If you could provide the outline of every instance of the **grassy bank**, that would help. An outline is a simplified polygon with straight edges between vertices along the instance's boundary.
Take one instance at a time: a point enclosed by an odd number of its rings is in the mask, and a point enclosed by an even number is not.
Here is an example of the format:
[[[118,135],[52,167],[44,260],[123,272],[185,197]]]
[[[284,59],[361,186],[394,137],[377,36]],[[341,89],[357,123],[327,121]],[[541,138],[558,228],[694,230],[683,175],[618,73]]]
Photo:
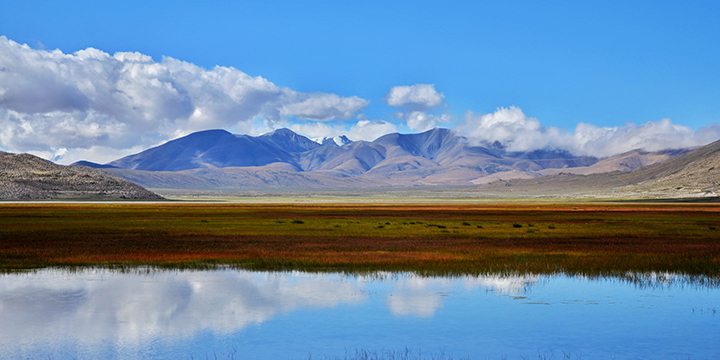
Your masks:
[[[260,270],[354,271],[390,270],[425,272],[431,274],[466,274],[496,272],[514,272],[592,274],[655,271],[667,271],[720,277],[720,206],[709,204],[312,204],[156,204],[0,204],[0,269],[7,271],[54,266],[82,266],[153,265],[162,267],[203,268],[221,264]]]

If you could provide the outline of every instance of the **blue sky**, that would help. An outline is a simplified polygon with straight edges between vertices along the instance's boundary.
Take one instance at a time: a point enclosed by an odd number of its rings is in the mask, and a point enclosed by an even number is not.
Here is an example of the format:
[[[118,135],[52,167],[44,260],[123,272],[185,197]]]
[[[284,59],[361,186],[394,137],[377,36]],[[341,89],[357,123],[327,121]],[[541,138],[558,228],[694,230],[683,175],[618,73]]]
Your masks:
[[[12,1],[4,4],[0,17],[0,33],[8,41],[28,45],[34,50],[58,50],[67,55],[92,47],[110,55],[120,52],[135,52],[150,56],[155,63],[167,56],[210,71],[216,66],[231,67],[252,77],[261,77],[278,87],[304,94],[334,94],[344,99],[360,98],[368,102],[344,107],[353,116],[306,116],[300,111],[282,112],[268,125],[263,113],[251,119],[256,128],[225,122],[207,122],[238,132],[260,132],[280,126],[302,129],[310,136],[335,135],[343,129],[352,134],[351,128],[358,121],[380,121],[402,132],[420,131],[430,126],[457,127],[468,134],[483,133],[475,128],[488,125],[481,115],[500,116],[498,110],[514,108],[524,117],[517,125],[549,135],[555,127],[559,134],[578,136],[576,129],[578,123],[642,134],[644,130],[627,125],[650,123],[651,135],[680,132],[694,139],[673,140],[679,145],[711,142],[720,115],[720,1],[526,1],[450,2],[446,1],[376,2],[209,1],[205,2],[157,1],[90,2]],[[0,136],[0,147],[12,151],[29,151],[51,157],[75,152],[65,160],[85,155],[105,160],[200,128],[166,121],[164,129],[146,128],[142,141],[102,141],[115,134],[100,131],[94,140],[61,142],[21,141],[20,130]],[[387,99],[393,86],[431,85],[442,96],[442,104],[421,110],[415,116],[432,116],[420,126],[408,126],[413,106],[388,106]],[[12,89],[9,78],[0,78],[0,90],[5,86],[5,102],[0,94],[0,110],[7,109],[6,123],[32,122],[39,110],[14,106],[6,94],[23,93]],[[584,144],[563,145],[576,151],[604,155],[613,152]],[[511,139],[519,149],[543,146],[548,142]],[[662,133],[655,125],[668,117],[671,122]],[[17,75],[27,80],[33,77],[18,71]],[[12,65],[4,65],[5,71],[15,71]],[[37,128],[52,129],[50,123]],[[708,136],[698,137],[698,129]]]

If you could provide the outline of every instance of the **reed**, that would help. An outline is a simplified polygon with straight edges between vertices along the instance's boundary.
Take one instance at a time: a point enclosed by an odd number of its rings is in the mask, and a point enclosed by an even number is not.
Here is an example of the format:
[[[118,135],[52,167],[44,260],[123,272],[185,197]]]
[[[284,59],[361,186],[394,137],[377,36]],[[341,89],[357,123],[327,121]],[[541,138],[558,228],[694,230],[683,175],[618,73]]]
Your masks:
[[[349,271],[408,271],[455,274],[471,274],[509,271],[514,272],[592,274],[651,271],[720,276],[720,206],[709,204],[672,204],[658,205],[636,204],[304,204],[77,204],[0,204],[0,270],[5,271],[53,266],[152,266],[186,268],[223,265],[262,270]]]

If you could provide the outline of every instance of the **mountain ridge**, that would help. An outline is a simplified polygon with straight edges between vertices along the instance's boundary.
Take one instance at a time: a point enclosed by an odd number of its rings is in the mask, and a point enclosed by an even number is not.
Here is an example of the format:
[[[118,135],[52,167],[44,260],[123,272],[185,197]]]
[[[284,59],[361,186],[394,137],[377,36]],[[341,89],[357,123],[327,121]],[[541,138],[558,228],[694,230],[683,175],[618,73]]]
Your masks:
[[[209,130],[198,132],[105,164],[93,164],[114,174],[150,188],[201,189],[269,189],[292,188],[300,189],[450,186],[475,186],[513,178],[536,178],[565,172],[583,174],[612,171],[631,171],[641,166],[667,160],[686,153],[687,149],[654,152],[636,151],[601,159],[589,156],[574,156],[566,151],[550,150],[537,150],[525,152],[509,152],[497,144],[472,145],[463,137],[448,129],[436,128],[425,132],[412,134],[386,134],[373,141],[353,141],[340,145],[333,141],[316,142],[287,129],[280,129],[256,137],[232,134],[224,130]]]

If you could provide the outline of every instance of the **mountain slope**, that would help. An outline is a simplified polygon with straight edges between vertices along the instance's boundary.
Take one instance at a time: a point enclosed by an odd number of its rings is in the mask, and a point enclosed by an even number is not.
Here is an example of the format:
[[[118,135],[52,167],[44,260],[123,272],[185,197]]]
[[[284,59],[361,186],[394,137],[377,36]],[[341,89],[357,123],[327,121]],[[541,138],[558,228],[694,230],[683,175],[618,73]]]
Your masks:
[[[720,140],[696,150],[639,171],[634,175],[643,175],[647,178],[637,184],[637,188],[649,191],[656,191],[679,190],[684,193],[689,192],[717,193],[720,188]]]
[[[61,166],[29,154],[12,154],[0,152],[0,199],[8,200],[21,199],[68,199],[72,198],[95,199],[162,199],[162,197],[126,180],[108,173],[102,170],[81,166]]]
[[[194,133],[133,155],[127,156],[107,164],[119,168],[154,171],[176,171],[199,168],[250,166],[261,166],[276,162],[282,162],[295,163],[288,150],[298,150],[313,146],[307,142],[293,143],[286,140],[300,137],[286,134],[269,134],[258,138],[245,135],[234,135],[224,130],[209,130]]]
[[[502,193],[512,192],[517,195],[562,194],[574,193],[595,196],[626,197],[630,196],[651,197],[716,196],[720,188],[720,140],[712,143],[689,152],[676,151],[682,155],[657,163],[641,167],[629,172],[616,171],[596,174],[580,175],[566,173],[529,179],[499,180],[478,187],[477,192]]]

